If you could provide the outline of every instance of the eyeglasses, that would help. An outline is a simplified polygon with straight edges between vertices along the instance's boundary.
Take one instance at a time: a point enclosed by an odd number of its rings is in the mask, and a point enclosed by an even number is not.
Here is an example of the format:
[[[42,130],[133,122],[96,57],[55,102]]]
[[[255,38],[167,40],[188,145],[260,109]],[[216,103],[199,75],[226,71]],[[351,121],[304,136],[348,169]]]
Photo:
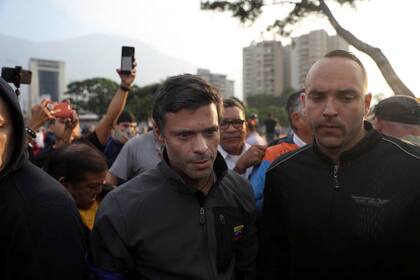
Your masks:
[[[222,120],[220,123],[220,128],[223,129],[228,129],[228,128],[231,124],[235,129],[239,129],[242,128],[245,121],[241,119],[235,119],[233,120]]]

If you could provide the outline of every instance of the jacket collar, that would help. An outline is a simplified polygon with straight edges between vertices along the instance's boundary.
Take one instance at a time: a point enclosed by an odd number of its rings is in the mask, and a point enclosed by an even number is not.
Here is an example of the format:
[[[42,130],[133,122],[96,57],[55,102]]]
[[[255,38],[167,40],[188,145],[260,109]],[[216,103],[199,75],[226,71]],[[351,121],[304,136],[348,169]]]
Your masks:
[[[197,189],[187,184],[183,178],[170,166],[166,150],[163,148],[163,157],[162,161],[158,165],[159,169],[163,174],[170,182],[169,186],[177,191],[185,193],[195,193],[199,192]],[[217,187],[221,181],[228,171],[227,165],[226,165],[225,161],[220,153],[218,151],[213,167],[213,171],[215,175],[216,179],[214,185],[213,183],[212,189]]]
[[[373,128],[371,124],[367,121],[364,121],[364,129],[368,132],[362,140],[349,150],[346,151],[341,154],[339,161],[340,164],[356,159],[364,154],[377,144],[381,137],[381,134]],[[313,146],[313,151],[324,161],[331,164],[334,164],[333,160],[329,156],[322,152],[320,148],[317,144],[314,137]]]

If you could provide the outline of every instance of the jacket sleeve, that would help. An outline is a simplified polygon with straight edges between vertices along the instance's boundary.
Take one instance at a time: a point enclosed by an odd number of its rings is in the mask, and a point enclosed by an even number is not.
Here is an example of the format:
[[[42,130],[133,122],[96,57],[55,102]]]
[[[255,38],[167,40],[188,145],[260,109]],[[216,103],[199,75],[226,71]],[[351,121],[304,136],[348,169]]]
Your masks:
[[[250,182],[254,193],[255,199],[257,216],[260,216],[262,211],[264,186],[265,184],[265,174],[267,170],[270,165],[270,162],[266,160],[263,160],[259,166],[255,168],[253,172],[250,177]]]
[[[94,270],[99,279],[126,279],[122,276],[125,275],[133,269],[133,258],[126,245],[126,229],[125,218],[122,214],[120,206],[111,191],[105,198],[101,204],[96,216],[94,226],[90,236],[91,242],[91,249],[95,267]]]
[[[258,279],[270,280],[271,279],[289,279],[289,274],[288,268],[289,266],[289,261],[288,240],[284,230],[284,221],[282,217],[280,201],[280,194],[279,190],[281,187],[274,177],[273,171],[268,171],[266,174],[266,183],[264,193],[264,202],[261,220],[261,224],[259,231],[260,250],[257,263],[258,271]]]
[[[244,234],[242,239],[240,240],[236,250],[236,257],[235,270],[236,280],[254,280],[256,277],[256,261],[258,250],[258,240],[256,228],[256,214],[254,198],[250,187],[248,182],[244,182],[249,190],[248,194],[244,202],[244,206],[246,210],[248,215],[248,219],[246,224],[244,228]]]

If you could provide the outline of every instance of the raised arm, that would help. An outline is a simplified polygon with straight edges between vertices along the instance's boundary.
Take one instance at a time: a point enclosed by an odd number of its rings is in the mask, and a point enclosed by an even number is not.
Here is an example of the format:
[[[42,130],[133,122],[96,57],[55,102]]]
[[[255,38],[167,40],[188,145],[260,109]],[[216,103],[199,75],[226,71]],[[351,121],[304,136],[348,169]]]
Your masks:
[[[131,87],[134,82],[136,75],[136,67],[137,63],[134,61],[132,70],[130,74],[122,74],[120,68],[116,70],[120,77],[121,81],[120,87],[117,92],[113,97],[109,105],[108,106],[107,111],[103,118],[100,121],[95,129],[95,132],[99,141],[104,146],[111,134],[114,125],[125,107],[128,93]]]

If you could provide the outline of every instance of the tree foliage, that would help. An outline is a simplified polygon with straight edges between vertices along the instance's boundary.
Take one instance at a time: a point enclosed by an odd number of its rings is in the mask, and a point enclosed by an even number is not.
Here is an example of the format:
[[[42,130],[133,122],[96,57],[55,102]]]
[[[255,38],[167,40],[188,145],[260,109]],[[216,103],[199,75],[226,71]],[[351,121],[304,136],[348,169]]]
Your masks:
[[[82,113],[94,113],[100,116],[104,115],[112,98],[116,93],[119,87],[117,83],[109,79],[101,78],[94,78],[81,81],[76,81],[69,84],[66,94],[75,108],[76,108]],[[128,95],[126,109],[135,114],[136,118],[140,121],[145,121],[152,114],[153,94],[161,84],[158,83],[157,83],[143,87],[134,86]]]
[[[72,104],[82,112],[87,112],[94,113],[100,116],[102,116],[106,113],[107,107],[112,97],[118,89],[118,84],[111,80],[103,78],[94,78],[81,81],[76,81],[69,84],[66,94],[70,99]]]
[[[327,17],[330,23],[337,33],[341,37],[360,51],[365,53],[371,57],[375,62],[389,85],[396,95],[404,95],[415,96],[400,79],[395,72],[391,64],[381,50],[362,41],[349,31],[340,25],[324,0],[295,0],[297,1],[275,0],[268,1],[260,0],[246,0],[224,1],[215,1],[201,0],[201,8],[204,10],[227,11],[231,11],[233,17],[237,18],[244,23],[252,23],[262,14],[264,6],[271,4],[292,5],[293,7],[285,18],[275,20],[274,23],[267,28],[270,31],[277,32],[283,36],[290,36],[294,25],[310,15],[323,16]],[[331,2],[335,2],[341,5],[348,5],[355,8],[356,3],[365,0],[331,0]]]
[[[142,87],[137,87],[132,90],[129,95],[126,107],[128,110],[134,113],[139,121],[146,121],[152,114],[152,110],[154,94],[161,85],[161,83],[156,83]]]
[[[247,99],[247,115],[248,117],[253,114],[258,114],[260,124],[264,122],[267,118],[269,113],[273,113],[274,117],[278,120],[281,126],[287,126],[288,124],[287,112],[286,112],[285,108],[288,97],[296,90],[289,88],[284,91],[280,97],[266,94],[250,96]]]

